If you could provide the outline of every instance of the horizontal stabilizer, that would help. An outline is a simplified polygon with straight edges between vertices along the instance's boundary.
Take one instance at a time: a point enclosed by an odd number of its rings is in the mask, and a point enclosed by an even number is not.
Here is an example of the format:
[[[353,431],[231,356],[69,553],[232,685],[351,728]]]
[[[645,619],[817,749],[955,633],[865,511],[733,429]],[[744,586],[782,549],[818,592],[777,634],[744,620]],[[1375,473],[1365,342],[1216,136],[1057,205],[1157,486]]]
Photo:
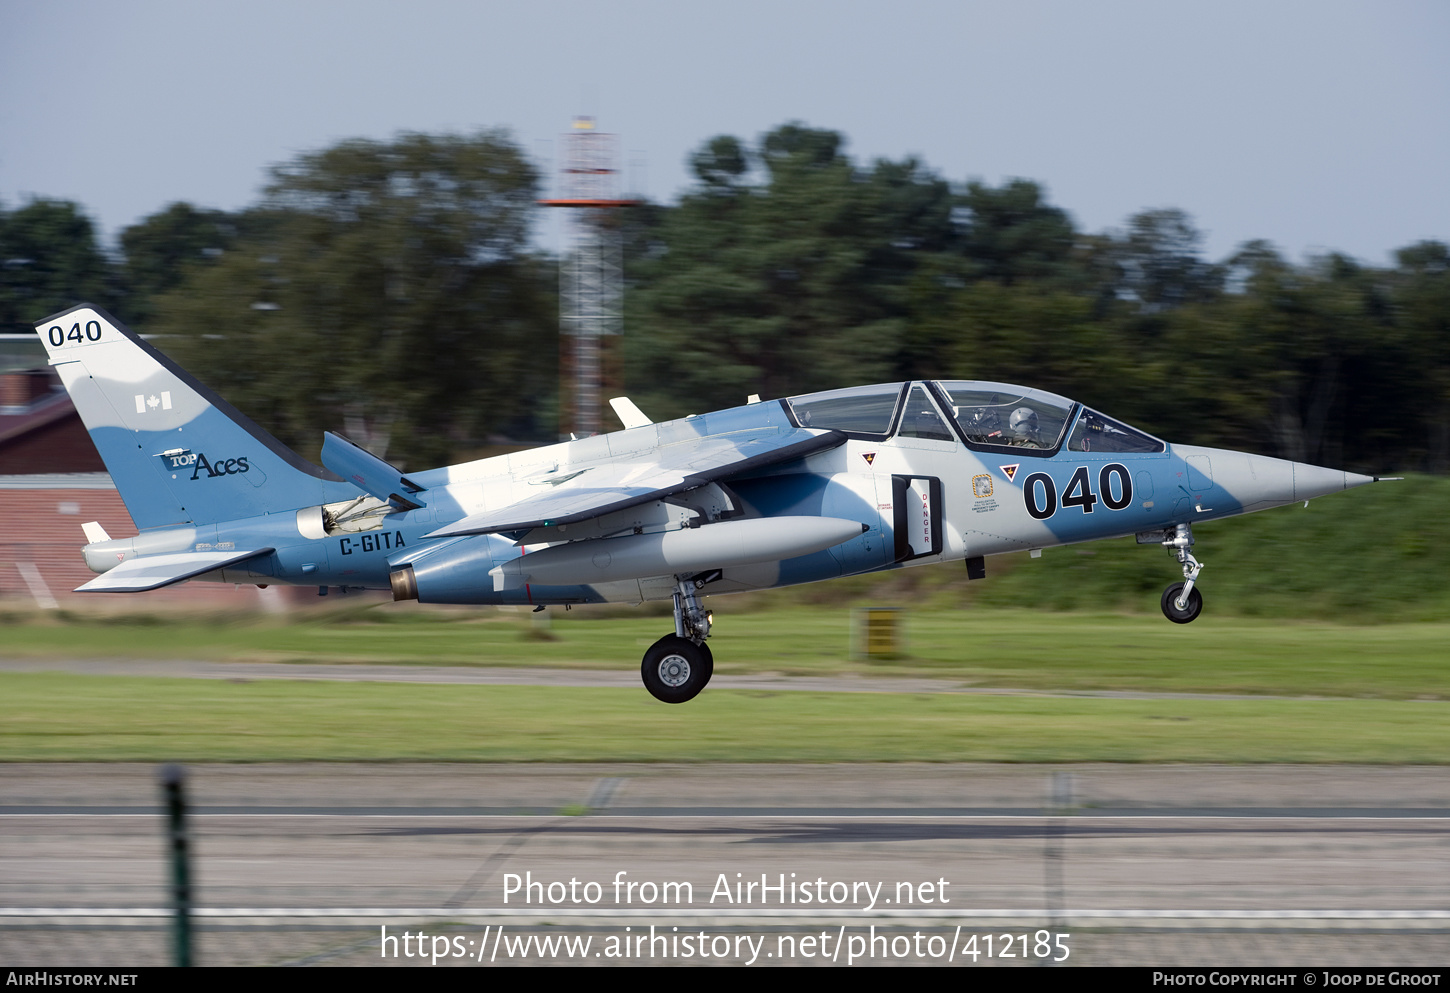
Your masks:
[[[578,468],[550,492],[537,494],[498,509],[475,514],[433,532],[426,537],[521,531],[537,527],[576,523],[764,467],[800,458],[841,445],[847,437],[838,431],[799,429],[783,432],[774,428],[700,438],[655,448],[650,462],[616,462]]]
[[[424,489],[402,475],[399,470],[366,450],[333,432],[325,432],[321,460],[324,466],[371,495],[405,510],[415,509],[423,505],[410,497]]]
[[[74,592],[99,592],[120,593],[149,591],[186,580],[200,575],[273,553],[276,549],[268,547],[249,551],[182,552],[145,556],[126,560],[94,579],[77,588]]]

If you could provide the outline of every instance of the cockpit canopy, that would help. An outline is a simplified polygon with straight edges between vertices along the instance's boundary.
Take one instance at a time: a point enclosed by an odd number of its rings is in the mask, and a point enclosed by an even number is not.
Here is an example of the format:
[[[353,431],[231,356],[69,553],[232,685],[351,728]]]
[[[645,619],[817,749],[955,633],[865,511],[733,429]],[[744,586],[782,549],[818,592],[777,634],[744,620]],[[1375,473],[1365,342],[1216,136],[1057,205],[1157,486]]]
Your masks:
[[[835,429],[846,432],[886,436],[891,431],[903,389],[904,383],[894,383],[834,390],[795,397],[787,401],[798,423],[803,427]]]
[[[1031,450],[1054,451],[1059,447],[1064,430],[1077,405],[1065,398],[1041,391],[1003,384],[968,381],[952,381],[938,384],[948,397],[958,424],[967,442],[976,446],[1004,446]]]
[[[940,381],[929,383],[893,383],[829,391],[790,398],[787,403],[795,420],[803,427],[836,429],[851,435],[885,440],[894,430],[899,436],[954,441],[943,417],[954,424],[958,436],[971,448],[981,450],[1010,450],[1016,453],[1050,455],[1060,450],[1066,439],[1068,451],[1122,453],[1161,453],[1167,449],[1162,441],[1059,395],[1013,385],[978,381]]]

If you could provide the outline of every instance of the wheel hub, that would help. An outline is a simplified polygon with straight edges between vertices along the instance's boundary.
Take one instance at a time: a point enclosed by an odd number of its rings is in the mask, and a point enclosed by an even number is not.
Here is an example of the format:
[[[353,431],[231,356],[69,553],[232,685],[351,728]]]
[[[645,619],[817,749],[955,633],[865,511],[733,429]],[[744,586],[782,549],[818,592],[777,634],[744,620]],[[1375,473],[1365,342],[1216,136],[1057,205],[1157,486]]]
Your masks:
[[[672,653],[659,662],[659,675],[662,682],[673,689],[683,685],[690,679],[691,668],[688,659],[681,655]]]

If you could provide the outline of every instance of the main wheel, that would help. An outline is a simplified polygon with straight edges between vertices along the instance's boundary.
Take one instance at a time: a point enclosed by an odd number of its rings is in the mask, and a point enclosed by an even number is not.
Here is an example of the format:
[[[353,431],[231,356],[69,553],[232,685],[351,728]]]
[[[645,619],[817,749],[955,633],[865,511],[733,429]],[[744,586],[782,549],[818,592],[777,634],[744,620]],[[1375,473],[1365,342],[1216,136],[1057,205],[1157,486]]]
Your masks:
[[[663,702],[675,704],[685,702],[695,697],[708,683],[713,673],[713,657],[708,647],[671,634],[660,639],[644,655],[641,670],[644,685],[652,695]]]
[[[1171,621],[1181,624],[1192,622],[1199,616],[1203,606],[1203,597],[1196,587],[1191,590],[1184,608],[1180,609],[1176,603],[1185,584],[1178,582],[1168,586],[1162,595],[1161,606],[1164,615]]]

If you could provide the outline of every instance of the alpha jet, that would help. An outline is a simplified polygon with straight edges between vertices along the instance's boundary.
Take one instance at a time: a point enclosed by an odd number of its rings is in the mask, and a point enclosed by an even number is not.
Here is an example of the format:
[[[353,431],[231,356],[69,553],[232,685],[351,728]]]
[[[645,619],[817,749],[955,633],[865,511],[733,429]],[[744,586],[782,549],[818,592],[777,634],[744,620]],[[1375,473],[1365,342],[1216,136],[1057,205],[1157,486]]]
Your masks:
[[[1183,570],[1160,599],[1169,621],[1190,623],[1203,608],[1192,528],[1197,523],[1285,505],[1372,482],[1369,476],[1233,451],[1170,444],[1067,398],[1025,387],[974,381],[903,382],[814,393],[655,423],[624,398],[612,402],[626,429],[517,453],[406,474],[337,434],[325,434],[320,467],[303,460],[104,311],[84,304],[46,319],[36,328],[141,533],[113,540],[95,523],[86,525],[85,561],[98,574],[77,591],[131,594],[189,580],[391,590],[394,599],[444,604],[555,605],[672,600],[676,627],[645,652],[641,672],[648,691],[663,702],[684,703],[712,677],[709,596],[779,587],[895,568],[962,560],[971,579],[983,578],[988,556],[1127,535],[1169,549]]]

